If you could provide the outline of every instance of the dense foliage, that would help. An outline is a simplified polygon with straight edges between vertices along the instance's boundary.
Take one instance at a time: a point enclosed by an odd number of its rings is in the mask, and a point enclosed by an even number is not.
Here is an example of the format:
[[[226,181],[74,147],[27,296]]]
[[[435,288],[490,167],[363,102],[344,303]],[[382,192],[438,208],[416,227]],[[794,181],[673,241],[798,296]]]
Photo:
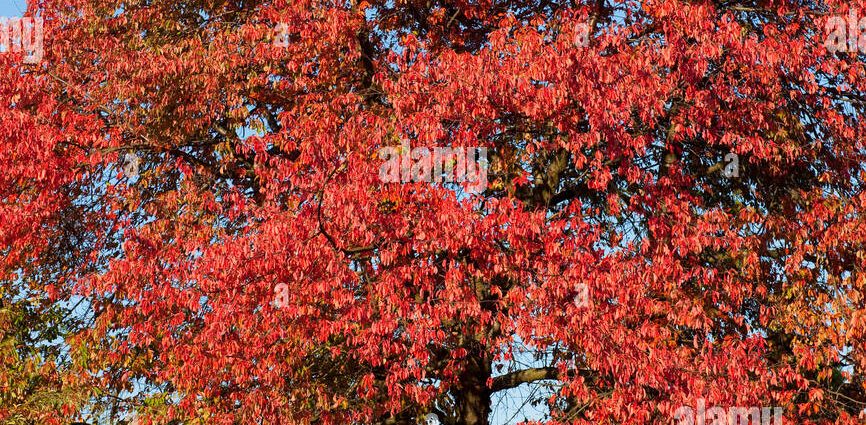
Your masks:
[[[866,70],[858,52],[827,51],[825,23],[830,16],[848,16],[858,3],[769,0],[692,1],[408,0],[37,0],[28,11],[45,19],[45,53],[39,64],[22,63],[20,53],[0,53],[0,420],[12,423],[137,420],[156,423],[279,424],[415,424],[434,414],[442,424],[480,424],[522,417],[532,404],[548,413],[526,417],[548,423],[669,424],[680,406],[780,406],[787,423],[855,424],[866,405],[866,213],[864,129]],[[381,148],[408,146],[486,148],[490,159],[483,191],[467,191],[467,183],[383,182]]]

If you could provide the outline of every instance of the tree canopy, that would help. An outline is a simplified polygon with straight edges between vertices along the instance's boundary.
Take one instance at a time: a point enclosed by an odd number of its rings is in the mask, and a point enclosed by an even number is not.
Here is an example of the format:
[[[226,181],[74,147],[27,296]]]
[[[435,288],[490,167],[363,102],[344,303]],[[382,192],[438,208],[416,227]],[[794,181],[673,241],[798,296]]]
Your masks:
[[[866,403],[866,214],[864,127],[866,72],[854,22],[840,45],[828,46],[828,19],[851,19],[866,2],[778,0],[471,0],[33,0],[27,10],[44,21],[44,53],[37,64],[13,50],[0,55],[0,420],[6,423],[86,423],[225,424],[485,424],[524,420],[553,424],[668,424],[681,406],[779,406],[789,424],[861,424]],[[383,150],[424,162],[408,148],[482,153],[483,184],[418,178],[382,180]]]

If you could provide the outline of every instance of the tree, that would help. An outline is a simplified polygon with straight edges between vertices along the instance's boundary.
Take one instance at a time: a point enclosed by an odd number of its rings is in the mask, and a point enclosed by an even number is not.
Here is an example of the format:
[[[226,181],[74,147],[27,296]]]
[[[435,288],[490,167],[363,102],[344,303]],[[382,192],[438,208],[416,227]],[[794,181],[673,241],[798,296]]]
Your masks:
[[[745,412],[744,406],[781,406],[787,422],[853,424],[866,406],[866,305],[863,126],[865,69],[856,54],[824,48],[826,17],[848,15],[849,4],[801,2],[430,1],[138,0],[40,0],[29,8],[45,20],[45,56],[40,64],[23,64],[12,54],[2,58],[1,149],[3,285],[20,284],[19,271],[52,301],[84,299],[87,307],[63,339],[80,358],[62,369],[93,388],[81,410],[108,421],[131,417],[156,423],[219,423],[414,424],[434,416],[443,424],[488,424],[504,392],[518,391],[517,402],[547,405],[546,423],[670,423],[679,408],[701,402]],[[462,181],[380,181],[383,147],[408,156],[410,171],[425,160],[401,147],[487,149],[486,189],[476,194]]]

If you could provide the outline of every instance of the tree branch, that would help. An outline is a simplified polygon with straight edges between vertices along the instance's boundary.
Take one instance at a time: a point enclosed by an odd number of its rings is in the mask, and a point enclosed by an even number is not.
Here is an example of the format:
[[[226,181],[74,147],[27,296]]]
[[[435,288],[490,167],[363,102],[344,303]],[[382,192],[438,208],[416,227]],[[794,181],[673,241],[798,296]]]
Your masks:
[[[543,368],[534,368],[521,370],[513,372],[494,378],[491,390],[495,392],[516,387],[524,383],[529,383],[541,380],[552,379],[558,379],[559,374],[557,369],[552,367],[547,367]]]

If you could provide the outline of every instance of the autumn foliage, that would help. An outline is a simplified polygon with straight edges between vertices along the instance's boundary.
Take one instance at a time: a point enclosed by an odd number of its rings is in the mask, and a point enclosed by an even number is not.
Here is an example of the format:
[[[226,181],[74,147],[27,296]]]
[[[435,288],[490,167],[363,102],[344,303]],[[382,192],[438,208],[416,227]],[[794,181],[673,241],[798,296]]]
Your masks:
[[[116,423],[121,419],[158,424],[416,424],[434,414],[442,424],[483,424],[525,420],[556,424],[667,424],[680,406],[779,406],[788,424],[859,424],[866,418],[866,150],[864,144],[866,69],[857,52],[827,51],[825,21],[866,3],[759,0],[753,1],[346,0],[31,0],[27,14],[44,18],[45,54],[38,64],[23,63],[18,52],[0,56],[0,423]],[[381,181],[381,149],[404,146],[485,148],[489,155],[485,189],[473,192],[462,182]]]

